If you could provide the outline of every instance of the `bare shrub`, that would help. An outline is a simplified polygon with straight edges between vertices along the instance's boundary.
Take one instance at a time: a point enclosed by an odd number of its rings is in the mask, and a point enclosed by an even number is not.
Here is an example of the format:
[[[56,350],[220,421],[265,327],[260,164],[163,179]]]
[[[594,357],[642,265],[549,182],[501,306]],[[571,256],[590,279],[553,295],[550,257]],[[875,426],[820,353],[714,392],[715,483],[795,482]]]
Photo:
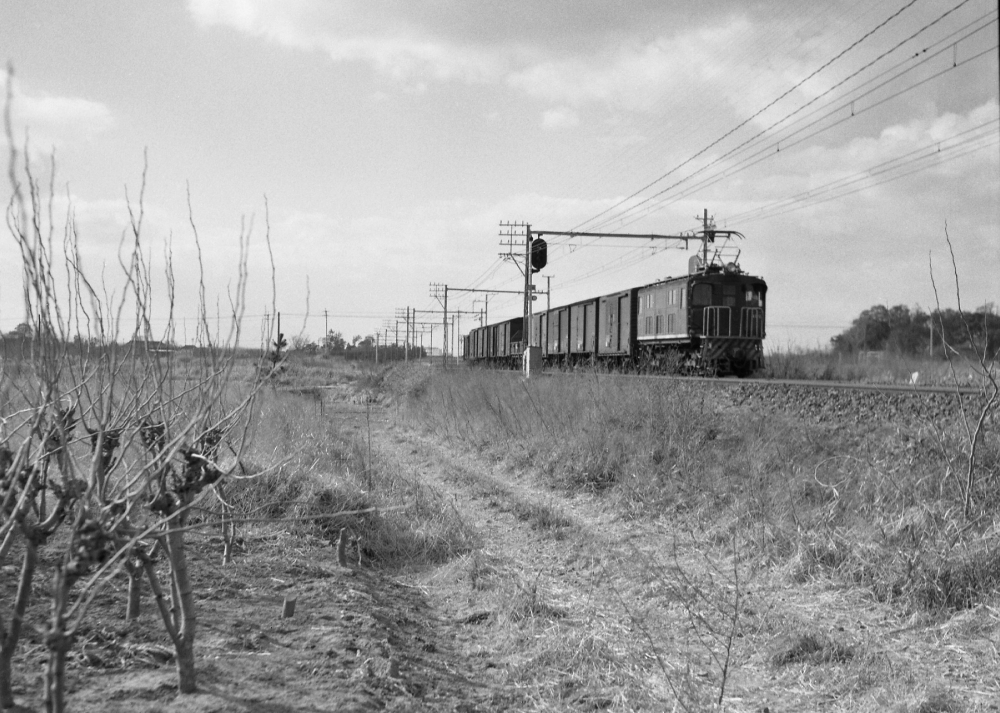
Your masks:
[[[0,404],[2,467],[0,471],[0,562],[17,546],[22,554],[21,579],[9,622],[0,618],[0,707],[12,707],[11,664],[32,592],[35,571],[42,549],[57,563],[49,596],[49,620],[42,625],[48,658],[44,681],[47,710],[65,710],[65,662],[96,595],[125,568],[133,585],[143,569],[175,651],[180,692],[195,691],[194,645],[197,628],[193,585],[188,567],[185,540],[189,529],[202,525],[191,515],[230,471],[218,461],[218,448],[223,439],[238,458],[257,389],[241,387],[232,377],[244,303],[248,232],[240,235],[239,279],[230,296],[230,329],[226,338],[208,326],[206,298],[202,279],[197,337],[202,347],[188,379],[176,380],[171,344],[173,336],[174,282],[169,250],[163,276],[167,294],[162,304],[153,305],[153,275],[143,238],[145,171],[136,201],[126,193],[129,226],[122,238],[119,284],[99,282],[85,271],[81,259],[81,240],[70,204],[62,227],[54,218],[55,161],[49,167],[49,185],[44,187],[27,158],[21,161],[12,136],[9,93],[4,122],[11,155],[8,174],[13,196],[6,215],[10,234],[22,257],[27,335],[19,341],[18,369],[0,373],[4,391],[16,396]],[[153,331],[153,314],[167,316],[163,331]],[[191,224],[196,246],[199,236],[192,216]]]

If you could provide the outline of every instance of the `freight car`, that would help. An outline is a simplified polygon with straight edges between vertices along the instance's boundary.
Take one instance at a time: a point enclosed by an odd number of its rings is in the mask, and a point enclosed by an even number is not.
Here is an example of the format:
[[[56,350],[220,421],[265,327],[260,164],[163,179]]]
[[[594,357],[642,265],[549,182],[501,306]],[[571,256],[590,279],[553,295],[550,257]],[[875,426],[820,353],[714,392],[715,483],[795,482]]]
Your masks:
[[[723,263],[718,252],[711,260],[692,255],[688,274],[561,306],[531,316],[529,342],[540,349],[542,361],[546,366],[604,365],[613,368],[748,376],[763,365],[767,284],[762,278],[746,274],[735,259]],[[511,368],[519,368],[524,350],[524,319],[520,317],[472,330],[465,338],[464,360],[469,363]]]

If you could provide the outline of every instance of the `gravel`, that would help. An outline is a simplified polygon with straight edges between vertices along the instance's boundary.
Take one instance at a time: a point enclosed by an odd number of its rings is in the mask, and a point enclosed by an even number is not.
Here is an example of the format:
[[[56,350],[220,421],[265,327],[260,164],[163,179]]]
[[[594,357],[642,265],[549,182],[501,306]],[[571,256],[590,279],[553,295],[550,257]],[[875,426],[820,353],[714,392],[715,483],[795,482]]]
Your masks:
[[[963,409],[973,419],[978,418],[986,401],[983,395],[959,395],[952,393],[921,393],[915,392],[851,390],[800,386],[756,384],[742,384],[727,390],[734,405],[778,413],[788,413],[819,422],[837,423],[918,425],[930,422],[950,422],[960,417]]]

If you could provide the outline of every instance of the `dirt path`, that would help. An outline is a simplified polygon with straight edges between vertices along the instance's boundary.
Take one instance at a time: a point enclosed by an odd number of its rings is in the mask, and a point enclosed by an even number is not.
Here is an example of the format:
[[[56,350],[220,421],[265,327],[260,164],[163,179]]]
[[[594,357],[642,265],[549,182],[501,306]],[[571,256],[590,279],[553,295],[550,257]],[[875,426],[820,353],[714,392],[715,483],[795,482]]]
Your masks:
[[[376,436],[381,453],[447,496],[482,536],[484,549],[448,564],[409,575],[407,581],[422,590],[459,657],[477,663],[477,681],[487,693],[479,699],[482,710],[533,709],[646,709],[711,710],[746,711],[856,710],[947,711],[999,710],[1000,691],[997,612],[984,607],[941,622],[905,614],[875,600],[863,589],[841,587],[821,579],[802,578],[790,586],[788,573],[728,552],[729,534],[719,522],[685,532],[666,520],[624,520],[606,496],[568,495],[539,486],[531,474],[519,474],[396,423],[386,422]]]
[[[441,567],[410,575],[409,581],[422,588],[466,657],[486,661],[486,681],[500,710],[508,706],[579,709],[616,707],[656,709],[675,696],[700,709],[722,684],[721,669],[725,667],[729,687],[735,662],[718,645],[727,646],[732,621],[725,621],[727,603],[710,590],[707,578],[724,578],[729,573],[704,560],[661,522],[622,520],[601,496],[570,496],[538,486],[532,478],[459,452],[426,436],[394,426],[380,432],[380,450],[397,454],[401,462],[414,463],[414,475],[451,497],[461,514],[481,532],[484,550]],[[681,606],[682,586],[703,599],[692,607]],[[668,579],[668,571],[681,572],[684,582]]]

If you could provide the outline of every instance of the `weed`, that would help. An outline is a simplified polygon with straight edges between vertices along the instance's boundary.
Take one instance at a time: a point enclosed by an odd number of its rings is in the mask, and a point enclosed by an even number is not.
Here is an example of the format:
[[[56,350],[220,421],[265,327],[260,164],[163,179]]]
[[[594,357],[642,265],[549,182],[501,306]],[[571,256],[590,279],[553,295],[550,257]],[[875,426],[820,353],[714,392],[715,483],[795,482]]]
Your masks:
[[[778,667],[799,663],[805,663],[816,665],[826,663],[845,663],[853,659],[855,655],[854,647],[832,640],[825,636],[810,632],[796,635],[782,642],[770,657],[770,661],[773,666]]]

